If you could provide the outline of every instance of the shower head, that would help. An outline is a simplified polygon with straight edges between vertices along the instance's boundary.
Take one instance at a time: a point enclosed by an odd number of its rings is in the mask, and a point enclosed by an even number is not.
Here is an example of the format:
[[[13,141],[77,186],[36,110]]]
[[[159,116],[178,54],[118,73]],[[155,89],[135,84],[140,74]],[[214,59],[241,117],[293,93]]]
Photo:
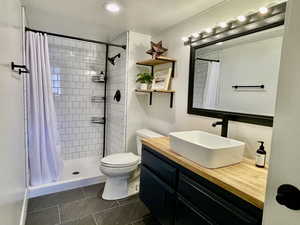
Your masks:
[[[121,57],[121,53],[119,53],[113,57],[108,57],[108,61],[113,65],[115,65],[115,62],[116,58],[120,58]]]

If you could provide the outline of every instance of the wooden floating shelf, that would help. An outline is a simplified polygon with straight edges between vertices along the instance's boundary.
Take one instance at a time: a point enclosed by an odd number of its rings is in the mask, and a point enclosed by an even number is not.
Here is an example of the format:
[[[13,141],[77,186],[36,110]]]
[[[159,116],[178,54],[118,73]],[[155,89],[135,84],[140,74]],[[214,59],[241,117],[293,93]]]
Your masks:
[[[161,93],[170,94],[170,108],[174,107],[173,106],[173,96],[175,92],[174,90],[146,90],[136,89],[135,92],[138,93],[149,93],[150,95],[149,101],[149,105],[152,105],[152,94],[155,93]]]
[[[175,93],[175,91],[173,90],[145,90],[137,89],[134,91],[139,92],[150,93],[150,92],[165,93]]]
[[[137,65],[152,66],[163,64],[169,63],[173,63],[177,60],[172,58],[161,56],[155,59],[151,59],[142,61],[136,63]]]

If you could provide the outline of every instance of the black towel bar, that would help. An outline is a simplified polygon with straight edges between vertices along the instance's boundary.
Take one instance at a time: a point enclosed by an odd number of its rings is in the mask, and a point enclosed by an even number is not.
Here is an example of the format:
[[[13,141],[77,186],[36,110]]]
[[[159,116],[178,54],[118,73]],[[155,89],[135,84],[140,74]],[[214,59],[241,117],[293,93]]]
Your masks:
[[[29,71],[27,67],[25,66],[27,65],[18,65],[13,62],[11,62],[11,68],[14,72],[17,67],[18,69],[19,70],[15,72],[18,72],[20,74],[25,73],[29,73]]]
[[[265,87],[265,85],[261,84],[263,85],[247,85],[249,86],[245,85],[246,86],[238,85],[233,86],[231,87],[235,89],[242,88],[259,88],[264,89]]]

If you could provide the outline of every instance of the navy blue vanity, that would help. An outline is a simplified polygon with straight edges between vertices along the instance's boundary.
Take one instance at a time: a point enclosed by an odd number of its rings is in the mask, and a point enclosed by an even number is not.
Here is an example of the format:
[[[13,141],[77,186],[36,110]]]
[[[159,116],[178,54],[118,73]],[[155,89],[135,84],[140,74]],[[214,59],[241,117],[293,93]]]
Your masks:
[[[140,189],[140,198],[149,209],[153,215],[162,225],[192,225],[196,224],[203,225],[258,225],[262,223],[262,209],[255,206],[193,172],[174,162],[148,146],[143,145],[141,172]]]

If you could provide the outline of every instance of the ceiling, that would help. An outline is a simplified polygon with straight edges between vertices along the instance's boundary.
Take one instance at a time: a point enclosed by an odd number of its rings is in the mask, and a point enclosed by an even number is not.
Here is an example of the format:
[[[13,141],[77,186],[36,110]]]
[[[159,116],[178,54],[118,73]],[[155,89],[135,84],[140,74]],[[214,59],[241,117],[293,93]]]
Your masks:
[[[79,36],[87,38],[95,38],[104,40],[108,40],[120,33],[129,30],[152,35],[159,33],[172,26],[221,2],[225,0],[117,0],[123,9],[117,14],[113,14],[104,10],[104,4],[109,1],[99,0],[22,0],[23,5],[25,6],[28,25],[32,28],[53,32]]]

